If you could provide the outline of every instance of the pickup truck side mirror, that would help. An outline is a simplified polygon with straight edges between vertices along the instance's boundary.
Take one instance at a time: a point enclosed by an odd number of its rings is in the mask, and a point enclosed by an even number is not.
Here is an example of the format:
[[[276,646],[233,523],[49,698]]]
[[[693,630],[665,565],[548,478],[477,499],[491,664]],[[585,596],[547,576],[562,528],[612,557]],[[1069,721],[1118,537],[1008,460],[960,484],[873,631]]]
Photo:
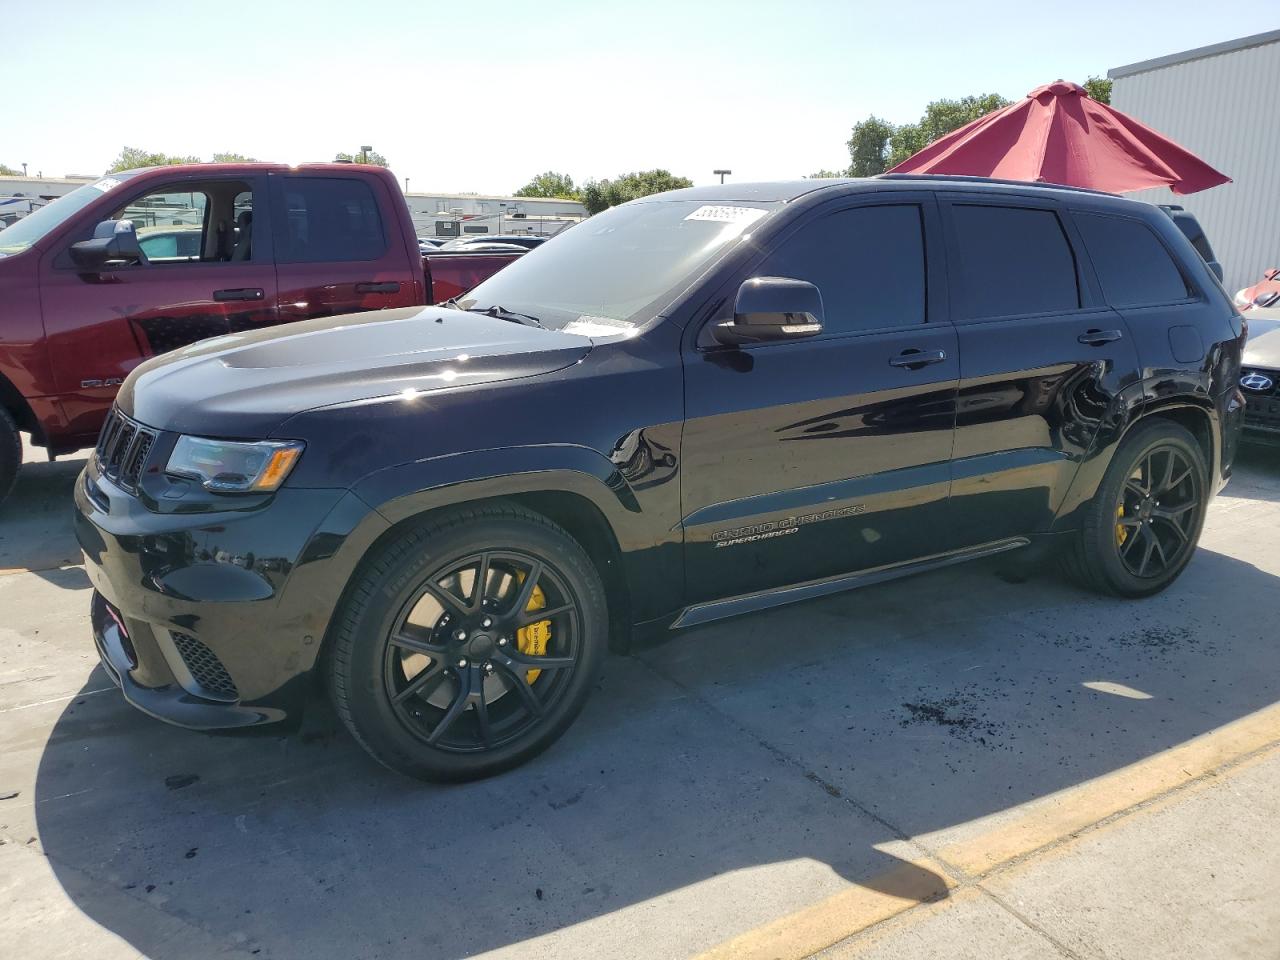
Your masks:
[[[824,315],[821,293],[815,285],[806,281],[780,277],[755,277],[745,281],[737,292],[733,321],[713,326],[712,333],[718,342],[728,345],[781,341],[810,337],[822,332]]]
[[[1269,281],[1277,279],[1280,275],[1280,268],[1274,268],[1274,267],[1267,270],[1263,275],[1263,279]]]
[[[79,267],[87,271],[99,271],[109,263],[123,263],[130,264],[142,262],[144,258],[133,222],[129,220],[106,220],[98,224],[91,239],[72,244],[69,251],[72,261]]]

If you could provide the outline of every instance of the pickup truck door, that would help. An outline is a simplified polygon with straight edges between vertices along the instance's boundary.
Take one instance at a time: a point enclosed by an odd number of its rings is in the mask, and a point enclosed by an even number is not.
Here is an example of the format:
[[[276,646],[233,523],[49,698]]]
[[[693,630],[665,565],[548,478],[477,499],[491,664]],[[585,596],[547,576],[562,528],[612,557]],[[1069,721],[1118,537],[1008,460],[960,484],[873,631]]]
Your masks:
[[[423,275],[419,250],[408,250],[403,225],[393,215],[405,202],[390,195],[381,178],[301,173],[271,173],[272,222],[282,322],[417,304],[422,302]]]
[[[696,603],[865,569],[943,551],[951,544],[947,499],[959,368],[954,327],[948,322],[936,207],[930,196],[904,193],[887,202],[850,202],[816,211],[733,281],[725,292],[730,316],[737,283],[752,276],[785,276],[814,282],[823,294],[825,332],[809,339],[737,348],[707,346],[704,329],[686,355],[686,422],[682,443],[682,498],[688,601]]]
[[[269,225],[253,213],[266,208],[266,181],[260,176],[184,177],[175,171],[174,179],[123,194],[111,218],[133,220],[147,261],[94,274],[80,273],[69,257],[68,246],[93,234],[93,223],[45,256],[41,274],[41,298],[55,380],[68,423],[68,435],[93,437],[122,379],[145,358],[207,338],[276,323],[276,275],[270,254]]]

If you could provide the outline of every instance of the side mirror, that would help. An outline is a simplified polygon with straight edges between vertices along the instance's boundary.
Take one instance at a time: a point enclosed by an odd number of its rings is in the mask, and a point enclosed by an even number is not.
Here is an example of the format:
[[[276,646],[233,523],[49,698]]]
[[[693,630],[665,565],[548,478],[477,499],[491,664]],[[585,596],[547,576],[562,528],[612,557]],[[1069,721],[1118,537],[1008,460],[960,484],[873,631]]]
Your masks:
[[[738,290],[733,321],[715,325],[712,329],[715,339],[722,344],[733,345],[791,340],[814,336],[822,331],[824,315],[821,293],[815,285],[806,281],[779,277],[755,277],[745,281]]]
[[[1267,270],[1263,275],[1263,279],[1269,281],[1280,278],[1280,268],[1274,268],[1274,267]]]
[[[85,271],[99,271],[109,263],[122,263],[131,264],[140,262],[144,259],[133,222],[129,220],[107,220],[99,223],[95,229],[93,238],[73,244],[69,250],[72,261]]]

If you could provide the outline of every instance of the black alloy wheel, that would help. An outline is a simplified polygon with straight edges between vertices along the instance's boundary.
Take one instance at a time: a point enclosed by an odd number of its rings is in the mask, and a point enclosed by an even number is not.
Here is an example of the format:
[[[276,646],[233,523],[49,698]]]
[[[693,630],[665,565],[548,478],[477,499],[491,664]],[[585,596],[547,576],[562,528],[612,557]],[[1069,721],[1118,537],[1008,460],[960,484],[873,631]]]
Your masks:
[[[327,653],[331,696],[346,726],[368,752],[393,770],[424,780],[453,781],[486,777],[528,760],[557,740],[579,712],[599,675],[607,645],[608,618],[605,594],[598,572],[579,543],[547,518],[509,503],[498,501],[429,515],[378,546],[353,578],[337,615]]]
[[[1081,585],[1101,593],[1132,598],[1150,596],[1168,587],[1192,559],[1204,521],[1209,493],[1209,470],[1203,451],[1195,436],[1179,423],[1153,415],[1136,423],[1116,448],[1096,493],[1081,513],[1080,527],[1061,557],[1067,573]]]
[[[1197,467],[1176,444],[1165,444],[1149,450],[1126,481],[1121,491],[1117,508],[1116,531],[1116,548],[1126,569],[1138,578],[1158,578],[1171,569],[1177,568],[1194,545],[1192,535],[1198,530],[1203,493]]]
[[[509,743],[537,724],[566,689],[578,661],[581,615],[572,593],[559,574],[535,556],[519,552],[489,551],[447,563],[427,576],[398,618],[386,644],[384,688],[404,725],[429,746],[452,752],[480,752]]]

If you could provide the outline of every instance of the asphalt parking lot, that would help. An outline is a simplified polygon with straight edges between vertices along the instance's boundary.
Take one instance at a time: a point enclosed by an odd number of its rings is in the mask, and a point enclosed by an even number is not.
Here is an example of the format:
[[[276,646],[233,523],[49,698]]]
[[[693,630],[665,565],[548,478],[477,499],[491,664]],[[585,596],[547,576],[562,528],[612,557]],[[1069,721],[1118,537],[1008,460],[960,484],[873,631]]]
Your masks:
[[[79,463],[31,464],[0,516],[0,945],[12,957],[288,958],[467,957],[625,958],[863,956],[886,957],[1280,957],[1280,644],[1280,454],[1251,451],[1211,511],[1198,556],[1168,593],[1140,603],[1097,599],[1040,572],[1023,582],[992,564],[972,565],[699,629],[632,657],[614,657],[587,711],[556,748],[526,767],[487,782],[448,788],[410,783],[372,764],[327,715],[311,718],[300,736],[205,736],[168,727],[127,708],[96,663],[88,633],[88,586],[69,527],[69,494]]]

